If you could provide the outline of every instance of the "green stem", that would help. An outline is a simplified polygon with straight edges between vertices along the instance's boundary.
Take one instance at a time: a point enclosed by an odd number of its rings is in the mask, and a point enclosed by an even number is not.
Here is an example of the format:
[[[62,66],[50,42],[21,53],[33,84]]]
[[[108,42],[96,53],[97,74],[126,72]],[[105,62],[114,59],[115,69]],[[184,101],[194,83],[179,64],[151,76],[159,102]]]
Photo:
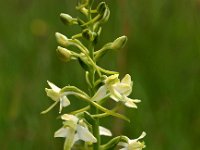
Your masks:
[[[99,118],[95,118],[95,121],[93,125],[92,124],[93,133],[97,140],[97,142],[93,144],[93,149],[95,150],[99,150],[100,144],[100,142],[101,138],[100,140],[99,127]],[[91,93],[91,97],[95,94],[96,90],[95,92],[95,71],[97,70],[94,70],[94,66],[90,71],[89,73],[90,77],[91,88],[90,89]],[[90,43],[90,56],[93,61],[94,59],[94,54],[93,56],[94,51],[94,47],[93,43]],[[98,114],[98,110],[95,106],[91,105],[90,108],[91,106],[91,114]]]
[[[100,146],[100,142],[101,138],[100,140],[99,127],[99,118],[95,118],[95,120],[93,124],[92,125],[93,135],[96,137],[97,141],[97,142],[93,144],[93,150],[99,150]],[[92,68],[89,72],[89,76],[91,85],[89,85],[91,93],[91,97],[95,94],[96,90],[95,92],[95,73],[96,71],[100,72],[99,71],[94,69],[97,67],[92,67]],[[96,63],[94,59],[94,46],[93,42],[90,42],[89,47],[89,54],[91,59],[94,63],[96,66]],[[92,7],[94,0],[91,0],[91,2],[89,7],[88,18],[90,22],[92,20],[92,16],[91,13]],[[91,114],[98,114],[98,109],[94,106],[92,105],[90,106],[91,110]],[[92,22],[89,27],[92,32],[93,32],[94,29],[93,24]]]

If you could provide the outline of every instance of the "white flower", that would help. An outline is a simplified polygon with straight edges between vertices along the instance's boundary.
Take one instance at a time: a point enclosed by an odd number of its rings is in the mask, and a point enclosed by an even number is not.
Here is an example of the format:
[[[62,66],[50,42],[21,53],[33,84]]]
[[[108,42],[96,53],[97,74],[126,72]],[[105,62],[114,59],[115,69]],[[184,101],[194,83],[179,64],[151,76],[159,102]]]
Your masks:
[[[47,80],[49,87],[50,85],[51,89],[45,88],[45,90],[47,94],[47,96],[48,96],[53,100],[56,102],[60,101],[60,106],[59,113],[61,113],[63,107],[65,107],[69,105],[70,105],[70,101],[68,100],[67,96],[64,96],[67,95],[71,94],[69,93],[68,93],[64,95],[62,94],[60,92],[61,89],[52,83],[48,81]]]
[[[121,150],[143,150],[141,149],[145,148],[145,146],[143,142],[138,141],[138,140],[144,138],[142,137],[146,136],[146,133],[144,132],[140,135],[141,136],[136,139],[131,139],[133,140],[130,139],[129,138],[127,143],[123,142],[120,142],[119,145],[125,147],[120,149]]]
[[[117,102],[122,102],[128,107],[137,108],[137,105],[134,103],[138,103],[141,101],[137,99],[132,99],[127,97],[132,93],[132,87],[133,83],[131,80],[131,76],[128,74],[127,73],[121,81],[118,78],[119,74],[115,74],[108,77],[106,77],[105,81],[105,85],[101,86],[94,96],[93,96],[92,100],[95,101],[99,101],[104,98],[109,94],[110,94],[110,98]]]
[[[107,89],[105,85],[103,87],[102,85],[91,99],[93,101],[99,101],[106,97],[107,91]]]
[[[108,136],[112,136],[112,134],[110,130],[101,126],[99,126],[99,131],[100,135]]]
[[[86,142],[96,143],[97,141],[96,139],[88,129],[87,126],[83,126],[84,124],[81,119],[80,121],[76,116],[72,115],[64,114],[61,118],[65,121],[64,124],[64,126],[57,131],[55,132],[54,137],[64,137],[66,138],[65,143],[65,148],[66,150],[70,150],[75,142],[79,140],[82,140]]]
[[[79,140],[86,141],[84,142],[96,143],[97,141],[97,140],[93,135],[88,129],[86,124],[81,120],[75,116],[73,115],[65,114],[60,117],[66,122],[62,123],[64,124],[64,126],[55,132],[54,137],[62,137],[66,138],[65,143],[65,148],[70,150],[74,144],[76,142]],[[112,133],[107,129],[101,126],[99,126],[99,129],[100,135],[108,136],[112,136]]]

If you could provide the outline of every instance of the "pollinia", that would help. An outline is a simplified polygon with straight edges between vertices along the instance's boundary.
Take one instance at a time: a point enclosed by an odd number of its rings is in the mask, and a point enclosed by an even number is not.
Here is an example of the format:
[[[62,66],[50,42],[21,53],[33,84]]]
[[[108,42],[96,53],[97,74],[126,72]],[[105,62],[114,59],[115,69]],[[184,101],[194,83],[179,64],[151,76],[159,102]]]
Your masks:
[[[139,140],[147,134],[144,131],[137,139],[131,139],[123,135],[111,138],[107,143],[102,143],[101,140],[102,136],[108,136],[112,137],[112,134],[110,130],[101,126],[100,120],[105,117],[113,116],[124,120],[129,121],[127,117],[119,113],[118,114],[119,104],[129,108],[137,108],[136,104],[141,101],[137,99],[132,99],[128,97],[131,93],[133,83],[129,74],[126,74],[120,81],[118,72],[108,70],[98,65],[98,61],[109,51],[116,50],[123,48],[127,41],[127,36],[122,36],[113,41],[106,44],[99,49],[96,48],[102,29],[102,25],[107,22],[110,16],[110,10],[105,2],[99,2],[97,6],[94,6],[94,0],[78,0],[76,10],[82,14],[82,18],[75,18],[67,14],[63,13],[60,14],[60,19],[65,25],[70,26],[75,25],[81,28],[81,33],[76,34],[69,38],[61,33],[54,33],[59,46],[58,46],[56,50],[60,59],[66,62],[73,60],[77,61],[84,70],[85,72],[85,79],[89,90],[82,90],[75,86],[67,86],[60,88],[51,82],[47,81],[50,88],[45,89],[47,96],[51,98],[54,102],[51,106],[42,112],[43,115],[48,112],[58,104],[60,117],[63,121],[62,127],[55,132],[54,137],[61,137],[65,139],[64,146],[64,150],[76,149],[95,150],[108,150],[112,149],[129,150],[140,150],[145,147],[144,143]],[[66,114],[62,114],[62,110],[71,104],[72,100],[67,98],[70,95],[74,96],[80,100],[85,101],[87,105],[79,110],[75,110]],[[114,100],[115,106],[111,109],[105,107],[108,102]],[[71,47],[76,50],[70,50]]]

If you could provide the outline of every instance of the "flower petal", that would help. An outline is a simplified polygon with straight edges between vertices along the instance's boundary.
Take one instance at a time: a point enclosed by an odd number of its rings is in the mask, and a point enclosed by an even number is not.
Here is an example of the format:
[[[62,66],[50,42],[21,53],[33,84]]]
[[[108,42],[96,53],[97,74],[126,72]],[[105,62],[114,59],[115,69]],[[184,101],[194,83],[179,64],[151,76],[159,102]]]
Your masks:
[[[53,90],[56,92],[59,92],[61,89],[51,82],[49,81],[47,81],[48,84],[52,89]]]
[[[45,88],[45,90],[47,94],[47,96],[51,98],[52,100],[57,101],[59,100],[59,93],[58,93],[51,89]]]
[[[121,94],[125,95],[126,96],[130,95],[132,91],[132,87],[130,85],[122,83],[116,83],[118,84],[114,84],[113,86],[115,89],[116,90]]]
[[[138,140],[144,138],[146,136],[146,132],[143,131],[141,135],[136,139]]]
[[[129,143],[137,142],[139,140],[145,137],[146,136],[146,132],[143,131],[141,135],[137,138],[132,140],[129,140]]]
[[[134,103],[138,103],[141,102],[141,101],[137,99],[133,99],[126,97],[124,97],[124,102],[125,106],[132,108],[137,108],[137,105]]]
[[[62,101],[62,106],[64,107],[66,107],[71,104],[70,103],[69,99],[65,96],[62,96],[64,97],[61,97]]]
[[[115,89],[112,85],[109,89],[111,95],[110,96],[111,98],[117,102],[120,101],[122,101],[123,98],[121,94],[116,90]]]
[[[142,143],[138,141],[137,142],[133,142],[128,145],[128,149],[133,150],[141,150],[146,147],[145,146],[145,145],[142,141]]]
[[[76,116],[68,114],[65,114],[61,116],[61,119],[67,121],[74,121],[72,122],[76,123],[78,122],[78,118]]]
[[[123,147],[125,147],[118,150],[128,150],[128,143],[123,142],[119,142],[118,145]]]
[[[101,100],[106,96],[107,88],[105,86],[101,86],[92,98],[91,100],[93,101],[97,101],[97,102]]]
[[[111,85],[116,84],[114,83],[119,83],[120,82],[118,78],[119,74],[116,74],[112,75],[106,78],[105,81],[104,81],[106,86],[109,87]]]
[[[66,96],[62,96],[61,98],[60,96],[60,104],[59,113],[61,113],[63,107],[65,107],[69,105],[70,103],[70,102]]]
[[[131,80],[131,76],[128,74],[127,73],[121,81],[121,83],[128,84],[126,85],[132,86],[133,82]]]
[[[68,134],[68,128],[61,128],[54,133],[54,137],[66,137]]]
[[[101,126],[99,126],[99,129],[100,135],[108,136],[112,136],[112,134],[110,130]]]
[[[97,140],[88,129],[88,128],[78,125],[77,126],[77,133],[79,137],[79,139],[84,140],[82,141],[95,143],[97,142]]]

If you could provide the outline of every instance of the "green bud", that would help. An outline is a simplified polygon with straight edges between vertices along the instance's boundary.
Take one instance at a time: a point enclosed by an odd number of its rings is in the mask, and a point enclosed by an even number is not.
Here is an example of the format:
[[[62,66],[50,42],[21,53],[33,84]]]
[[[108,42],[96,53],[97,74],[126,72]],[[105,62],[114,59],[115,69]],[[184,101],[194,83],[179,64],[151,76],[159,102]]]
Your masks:
[[[101,24],[105,23],[109,18],[110,14],[110,10],[109,9],[105,3],[106,2],[102,2],[102,4],[101,2],[97,8],[98,15],[97,15],[91,20],[83,24],[81,24],[81,27],[83,27],[87,26],[91,24],[97,24],[93,26],[97,26],[94,28],[96,28]]]
[[[76,19],[71,17],[71,16],[67,14],[61,13],[60,16],[61,21],[66,25],[68,25],[77,24],[77,20]]]
[[[71,43],[69,43],[69,39],[64,35],[60,33],[56,32],[55,34],[57,42],[63,46],[67,46]]]
[[[71,60],[72,58],[72,54],[70,50],[68,50],[65,48],[58,46],[56,50],[60,59],[63,61],[67,62]]]
[[[122,36],[116,39],[116,40],[112,42],[111,47],[111,49],[120,49],[124,47],[127,41],[127,37],[126,36]]]
[[[99,18],[99,23],[102,23],[100,24],[107,22],[110,16],[110,11],[105,2],[101,2],[98,6],[97,8],[97,12],[102,16]]]
[[[124,47],[127,41],[127,37],[126,36],[122,36],[118,38],[112,42],[110,42],[106,44],[99,50],[94,53],[95,57],[95,59],[96,61],[103,56],[110,50],[116,50],[120,49]]]
[[[105,2],[103,2],[99,3],[99,5],[97,7],[97,12],[101,14],[103,14],[105,12],[106,8],[107,7]]]

